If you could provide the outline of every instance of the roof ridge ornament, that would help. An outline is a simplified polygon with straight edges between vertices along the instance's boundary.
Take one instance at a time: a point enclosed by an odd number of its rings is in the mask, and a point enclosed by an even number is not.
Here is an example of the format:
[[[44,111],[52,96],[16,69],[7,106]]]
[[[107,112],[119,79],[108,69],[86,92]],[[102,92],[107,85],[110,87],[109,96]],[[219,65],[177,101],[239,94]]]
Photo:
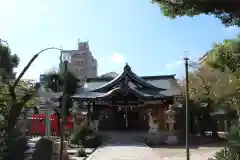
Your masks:
[[[131,69],[131,68],[128,64],[127,62],[124,67],[124,71],[130,71]]]

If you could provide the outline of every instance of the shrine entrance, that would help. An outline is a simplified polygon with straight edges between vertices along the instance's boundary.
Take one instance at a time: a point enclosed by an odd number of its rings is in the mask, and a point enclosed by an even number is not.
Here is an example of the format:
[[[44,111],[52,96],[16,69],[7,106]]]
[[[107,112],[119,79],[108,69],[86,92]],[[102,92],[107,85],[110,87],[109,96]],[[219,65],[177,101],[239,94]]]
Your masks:
[[[126,109],[118,111],[115,112],[116,116],[116,129],[119,130],[139,130],[141,128],[139,122],[139,111],[135,110],[134,111],[129,109],[130,108],[126,108]]]
[[[118,107],[114,106],[109,107],[105,106],[106,107],[101,107],[100,115],[99,116],[99,130],[110,131],[115,131],[113,130],[122,131],[140,131],[148,130],[149,126],[148,123],[148,119],[147,110],[142,108],[134,107],[136,108],[126,107],[122,107],[120,110]],[[100,106],[98,106],[99,107],[100,109]]]

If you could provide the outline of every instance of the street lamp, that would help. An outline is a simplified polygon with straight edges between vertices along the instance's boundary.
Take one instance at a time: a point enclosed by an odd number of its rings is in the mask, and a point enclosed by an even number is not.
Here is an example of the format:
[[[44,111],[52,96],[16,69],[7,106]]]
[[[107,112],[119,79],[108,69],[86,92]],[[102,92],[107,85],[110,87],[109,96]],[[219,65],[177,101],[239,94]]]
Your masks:
[[[188,72],[189,62],[188,64],[189,59],[186,57],[184,58],[185,64],[185,76],[186,80],[185,89],[185,123],[186,127],[185,130],[186,128],[185,133],[186,131],[185,135],[186,133],[185,137],[186,135],[185,139],[186,155],[186,160],[190,160],[189,150],[188,139],[188,133],[189,129],[187,128],[189,128],[188,119],[188,109],[189,95],[188,90],[189,92],[189,79]]]
[[[67,52],[62,51],[61,54],[61,62],[65,63],[64,64],[64,78],[63,76],[64,80],[63,96],[62,111],[63,123],[62,123],[64,126],[65,122],[65,110],[67,98],[67,90],[66,92],[67,86],[67,79],[68,67],[68,63],[72,62],[71,61],[71,55]]]
[[[61,54],[61,62],[65,63],[64,64],[64,86],[62,102],[61,110],[62,114],[61,132],[60,138],[61,142],[60,147],[60,160],[63,160],[63,152],[64,148],[63,144],[64,140],[64,127],[66,123],[66,114],[65,116],[67,97],[67,77],[68,67],[68,63],[71,62],[71,55],[67,52],[62,51]]]

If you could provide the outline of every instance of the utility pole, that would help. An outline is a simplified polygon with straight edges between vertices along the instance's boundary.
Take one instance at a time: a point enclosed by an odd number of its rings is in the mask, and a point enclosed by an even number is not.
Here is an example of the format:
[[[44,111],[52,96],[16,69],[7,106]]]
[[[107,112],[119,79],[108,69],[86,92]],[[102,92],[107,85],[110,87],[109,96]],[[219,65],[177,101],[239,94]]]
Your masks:
[[[185,117],[186,115],[185,120],[185,124],[186,128],[185,135],[186,133],[185,142],[186,156],[186,160],[190,160],[189,150],[188,137],[189,126],[188,119],[188,115],[189,95],[188,90],[189,92],[189,77],[188,73],[189,63],[188,64],[189,59],[186,57],[184,58],[185,64],[185,77],[186,81],[185,88]]]
[[[66,122],[66,106],[68,97],[67,92],[67,82],[68,68],[68,64],[70,61],[70,55],[66,54],[62,54],[62,58],[64,63],[64,84],[63,93],[61,111],[62,116],[60,117],[62,117],[61,130],[60,141],[61,139],[60,146],[61,144],[60,149],[60,160],[63,160],[63,152],[64,148],[63,144],[64,140],[64,129]]]

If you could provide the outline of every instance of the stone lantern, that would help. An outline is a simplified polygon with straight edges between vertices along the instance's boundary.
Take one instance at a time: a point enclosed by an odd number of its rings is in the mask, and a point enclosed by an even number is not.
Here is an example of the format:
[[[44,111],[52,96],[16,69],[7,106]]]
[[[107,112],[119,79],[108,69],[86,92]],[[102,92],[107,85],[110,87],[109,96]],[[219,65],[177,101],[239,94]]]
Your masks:
[[[176,112],[173,108],[172,104],[171,106],[170,104],[169,107],[167,111],[165,111],[166,118],[166,122],[168,125],[168,130],[167,137],[165,141],[166,144],[177,144],[179,142],[178,138],[175,134],[175,131],[174,126],[176,122],[175,118]]]

